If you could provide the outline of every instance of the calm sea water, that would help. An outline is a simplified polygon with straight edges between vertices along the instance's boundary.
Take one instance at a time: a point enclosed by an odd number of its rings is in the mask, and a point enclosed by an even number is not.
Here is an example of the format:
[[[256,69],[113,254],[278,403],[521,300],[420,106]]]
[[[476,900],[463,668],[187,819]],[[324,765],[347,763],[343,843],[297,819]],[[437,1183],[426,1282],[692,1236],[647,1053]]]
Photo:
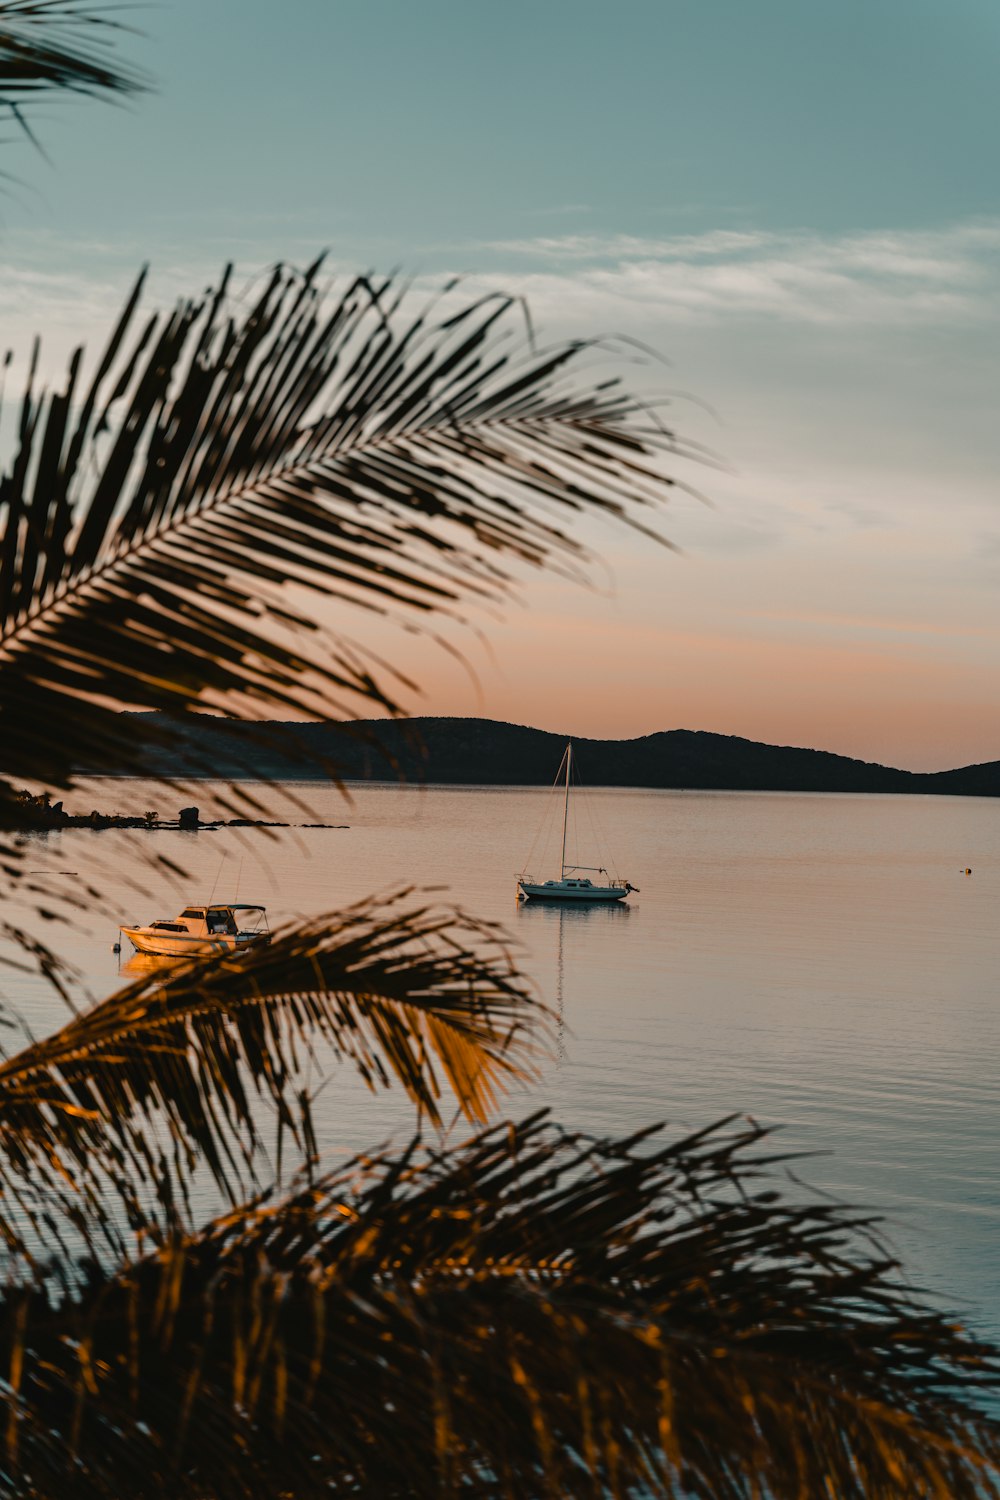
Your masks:
[[[434,886],[478,916],[504,922],[538,991],[562,1018],[557,1050],[540,1082],[509,1097],[510,1115],[547,1103],[565,1124],[622,1133],[658,1119],[686,1130],[736,1110],[779,1126],[787,1150],[818,1153],[795,1168],[810,1184],[886,1213],[888,1233],[914,1282],[944,1297],[976,1325],[1000,1337],[1000,1092],[996,1083],[1000,1053],[1000,803],[976,799],[604,790],[577,800],[570,844],[584,864],[601,842],[640,891],[626,907],[571,910],[517,905],[514,880],[535,840],[534,874],[552,874],[559,808],[551,793],[533,789],[362,787],[348,806],[332,788],[294,787],[311,811],[277,815],[350,826],[260,833],[67,831],[32,839],[30,869],[68,873],[38,877],[55,892],[85,875],[96,876],[103,902],[70,937],[48,923],[44,935],[69,951],[91,996],[107,996],[128,974],[127,953],[113,954],[117,923],[173,915],[187,899],[260,899],[274,922],[323,912],[403,884]],[[371,1097],[345,1068],[325,1087],[318,1106],[321,1142],[331,1157],[408,1133],[413,1113],[395,1092]],[[164,805],[164,796],[138,783],[104,782],[72,799],[72,805],[133,812]],[[65,1015],[41,981],[3,979],[4,993],[38,1035]],[[185,867],[183,881],[148,863],[157,853]],[[203,817],[211,810],[213,789],[203,785],[198,795]]]

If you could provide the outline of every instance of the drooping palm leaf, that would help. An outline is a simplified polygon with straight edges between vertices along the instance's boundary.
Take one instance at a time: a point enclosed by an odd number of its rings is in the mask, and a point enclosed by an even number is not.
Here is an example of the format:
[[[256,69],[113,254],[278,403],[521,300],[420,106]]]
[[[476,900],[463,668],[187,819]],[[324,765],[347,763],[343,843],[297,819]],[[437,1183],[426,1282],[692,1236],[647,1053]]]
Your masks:
[[[1000,1429],[969,1405],[969,1395],[1000,1382],[999,1355],[897,1285],[893,1266],[853,1216],[830,1203],[788,1204],[754,1157],[762,1132],[714,1130],[662,1147],[646,1136],[616,1144],[563,1133],[538,1116],[519,1126],[490,1130],[452,1153],[419,1151],[358,1163],[282,1202],[268,1199],[111,1276],[96,1270],[78,1302],[55,1307],[39,1292],[8,1296],[7,1471],[36,1496],[306,1497],[333,1494],[376,1496],[697,1496],[720,1500],[833,1496],[840,1500],[966,1500],[999,1493]]]
[[[71,92],[92,95],[129,96],[148,87],[138,72],[121,65],[111,50],[124,29],[109,7],[72,0],[0,0],[0,112],[8,112],[26,127],[22,108],[42,95]]]
[[[231,1201],[240,1201],[253,1181],[265,1100],[302,1155],[313,1153],[313,1129],[304,1065],[347,1059],[372,1088],[396,1080],[427,1119],[439,1125],[443,1084],[470,1120],[485,1121],[502,1085],[531,1073],[531,1054],[545,1031],[545,1012],[526,991],[494,929],[453,911],[406,901],[403,894],[381,906],[366,903],[279,933],[270,943],[226,958],[155,970],[0,1065],[0,1231],[12,1248],[25,1249],[53,1239],[62,1220],[70,1234],[120,1243],[123,1200],[131,1227],[177,1222],[192,1173],[202,1161]]]
[[[348,605],[422,619],[474,597],[495,601],[511,586],[509,564],[553,564],[582,555],[564,521],[593,510],[639,525],[643,509],[659,505],[670,492],[662,457],[688,451],[614,377],[596,382],[582,343],[536,352],[510,298],[419,305],[388,279],[355,278],[334,297],[324,293],[318,264],[301,274],[278,267],[249,306],[230,305],[228,275],[214,294],[136,327],[140,280],[89,382],[78,351],[62,391],[47,396],[30,376],[18,419],[17,448],[0,486],[0,770],[63,787],[74,765],[141,771],[143,738],[156,727],[119,718],[121,705],[185,713],[199,707],[261,718],[352,716],[365,705],[394,710],[393,685],[349,639],[342,625]]]

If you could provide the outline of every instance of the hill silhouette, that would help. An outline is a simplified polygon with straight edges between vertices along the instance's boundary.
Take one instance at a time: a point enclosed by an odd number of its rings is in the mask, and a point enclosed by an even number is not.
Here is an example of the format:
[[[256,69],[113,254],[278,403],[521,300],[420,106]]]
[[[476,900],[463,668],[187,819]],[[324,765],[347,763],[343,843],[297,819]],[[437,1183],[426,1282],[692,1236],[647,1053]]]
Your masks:
[[[550,785],[569,736],[482,718],[417,717],[404,721],[364,720],[343,725],[277,722],[254,724],[203,717],[178,727],[153,715],[171,739],[149,753],[149,774],[172,776],[265,777],[288,779],[401,780],[417,784]],[[1000,761],[933,773],[916,773],[814,749],[771,745],[733,736],[677,728],[625,741],[572,737],[581,777],[590,785],[768,791],[919,793],[1000,796]]]

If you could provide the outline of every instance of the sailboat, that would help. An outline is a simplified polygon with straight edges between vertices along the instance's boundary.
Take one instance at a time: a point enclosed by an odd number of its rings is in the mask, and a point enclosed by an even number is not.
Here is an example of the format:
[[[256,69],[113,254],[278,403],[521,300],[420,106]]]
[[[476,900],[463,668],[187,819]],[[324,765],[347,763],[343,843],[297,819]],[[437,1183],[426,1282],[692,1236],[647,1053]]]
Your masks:
[[[556,779],[557,784],[564,765],[565,775],[561,862],[559,878],[538,882],[524,872],[517,878],[519,899],[582,903],[621,901],[638,888],[621,879],[611,879],[604,867],[587,867],[566,864],[566,847],[572,761],[572,742],[567,745]],[[592,881],[589,877],[593,873],[604,877],[604,883]]]

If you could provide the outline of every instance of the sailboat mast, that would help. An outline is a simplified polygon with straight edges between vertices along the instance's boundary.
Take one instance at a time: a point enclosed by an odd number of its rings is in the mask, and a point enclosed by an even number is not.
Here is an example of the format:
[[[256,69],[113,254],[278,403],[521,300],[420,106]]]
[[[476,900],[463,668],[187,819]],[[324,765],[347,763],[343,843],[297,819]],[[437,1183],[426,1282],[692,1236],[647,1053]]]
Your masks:
[[[572,746],[569,741],[566,751],[566,772],[562,845],[561,868],[560,879],[565,879],[565,860],[568,814],[568,801],[569,795]]]

